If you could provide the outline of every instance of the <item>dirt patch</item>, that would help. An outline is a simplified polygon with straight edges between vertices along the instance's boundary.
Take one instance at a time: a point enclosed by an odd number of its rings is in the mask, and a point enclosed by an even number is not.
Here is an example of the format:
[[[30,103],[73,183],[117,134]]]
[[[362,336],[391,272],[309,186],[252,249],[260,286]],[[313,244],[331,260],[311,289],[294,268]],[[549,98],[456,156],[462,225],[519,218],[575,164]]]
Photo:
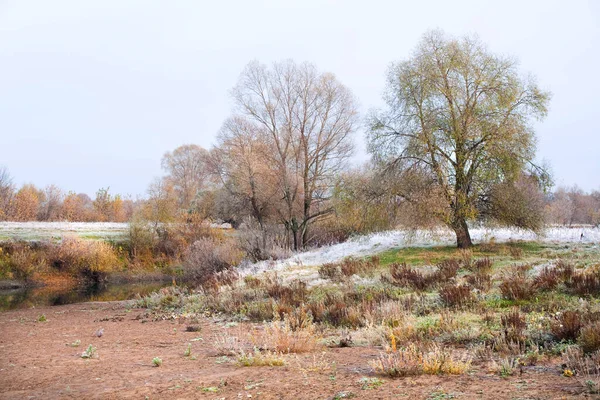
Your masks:
[[[325,348],[317,353],[285,356],[286,365],[278,367],[241,367],[225,357],[216,355],[213,342],[230,329],[255,329],[251,324],[233,327],[204,318],[194,322],[193,332],[186,331],[189,321],[171,319],[153,321],[140,309],[128,309],[126,301],[101,303],[86,303],[12,311],[0,313],[0,399],[39,398],[122,398],[291,399],[322,399],[345,398],[378,399],[483,399],[555,399],[582,398],[580,385],[572,378],[563,377],[558,369],[551,365],[524,369],[523,373],[505,379],[476,365],[470,374],[459,376],[426,376],[395,379],[381,378],[383,382],[377,381],[368,363],[379,355],[379,349],[363,347]],[[80,357],[90,344],[96,349],[93,358]],[[160,367],[152,366],[155,356],[163,360]]]

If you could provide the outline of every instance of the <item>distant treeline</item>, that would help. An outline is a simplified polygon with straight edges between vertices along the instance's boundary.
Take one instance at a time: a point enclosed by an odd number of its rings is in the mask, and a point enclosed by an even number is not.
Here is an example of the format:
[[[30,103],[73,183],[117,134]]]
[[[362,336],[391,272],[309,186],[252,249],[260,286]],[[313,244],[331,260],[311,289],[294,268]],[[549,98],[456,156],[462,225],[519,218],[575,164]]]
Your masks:
[[[94,199],[84,193],[66,192],[55,185],[49,185],[44,188],[39,188],[32,184],[25,184],[19,188],[14,187],[6,169],[0,169],[0,221],[60,221],[83,222],[127,222],[133,214],[136,206],[136,202],[118,195],[111,194],[108,188],[98,190]]]

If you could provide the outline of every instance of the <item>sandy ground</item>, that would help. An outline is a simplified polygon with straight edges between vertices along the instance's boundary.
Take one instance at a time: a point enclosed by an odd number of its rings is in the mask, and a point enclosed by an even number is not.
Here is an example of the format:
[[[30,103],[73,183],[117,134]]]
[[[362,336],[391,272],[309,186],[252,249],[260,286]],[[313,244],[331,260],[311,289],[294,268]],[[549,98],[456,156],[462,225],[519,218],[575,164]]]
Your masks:
[[[522,374],[504,378],[476,366],[473,372],[462,376],[423,376],[415,378],[384,379],[379,387],[370,387],[361,379],[374,377],[368,363],[380,353],[378,349],[361,347],[324,349],[324,353],[286,356],[287,365],[279,367],[242,367],[215,355],[213,341],[228,329],[235,329],[208,319],[200,319],[201,332],[185,332],[186,324],[180,320],[151,321],[140,309],[127,310],[124,302],[87,303],[12,311],[0,313],[0,399],[104,398],[109,399],[133,398],[140,399],[323,399],[346,398],[373,399],[552,399],[585,398],[575,378],[566,378],[552,365],[527,368]],[[83,359],[80,355],[91,343],[97,350],[95,359]],[[330,366],[335,361],[336,370],[310,370],[316,360]],[[159,368],[151,365],[154,356],[163,359]],[[192,343],[192,358],[184,355],[188,343]],[[101,326],[105,329],[102,338],[93,335]],[[48,319],[45,323],[36,321],[42,314]],[[240,328],[252,329],[256,328],[249,324]],[[78,340],[82,342],[78,347],[71,346]]]

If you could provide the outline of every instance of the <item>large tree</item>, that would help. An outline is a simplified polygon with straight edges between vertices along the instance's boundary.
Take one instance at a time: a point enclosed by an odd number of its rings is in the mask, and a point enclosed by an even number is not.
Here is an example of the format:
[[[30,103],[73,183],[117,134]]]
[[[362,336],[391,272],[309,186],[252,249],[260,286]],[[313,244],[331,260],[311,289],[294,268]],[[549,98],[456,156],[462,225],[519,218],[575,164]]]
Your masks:
[[[269,149],[263,161],[276,172],[276,187],[281,201],[277,211],[287,231],[291,234],[294,250],[304,247],[309,240],[309,225],[333,210],[325,203],[330,196],[334,177],[351,153],[352,147],[351,135],[356,128],[357,116],[357,106],[351,92],[335,78],[333,74],[319,72],[314,65],[306,63],[296,64],[292,60],[273,64],[271,68],[256,62],[250,63],[243,72],[233,92],[239,118],[243,118]]]
[[[369,147],[379,161],[408,172],[418,171],[431,178],[431,190],[440,191],[446,207],[435,211],[440,219],[455,232],[458,247],[464,248],[472,244],[468,228],[467,221],[478,216],[477,204],[490,195],[491,190],[498,184],[514,182],[531,166],[535,153],[535,138],[531,123],[531,117],[541,118],[546,115],[550,94],[540,89],[531,76],[521,76],[514,59],[493,54],[476,37],[450,38],[437,30],[425,34],[409,60],[393,64],[389,69],[385,97],[387,110],[372,113],[370,118]]]
[[[193,202],[205,183],[208,174],[206,170],[206,162],[209,154],[207,150],[199,146],[191,144],[192,145],[183,145],[170,152],[165,153],[162,160],[162,167],[168,174],[166,178],[170,183],[178,195],[180,208],[189,209],[193,207]]]

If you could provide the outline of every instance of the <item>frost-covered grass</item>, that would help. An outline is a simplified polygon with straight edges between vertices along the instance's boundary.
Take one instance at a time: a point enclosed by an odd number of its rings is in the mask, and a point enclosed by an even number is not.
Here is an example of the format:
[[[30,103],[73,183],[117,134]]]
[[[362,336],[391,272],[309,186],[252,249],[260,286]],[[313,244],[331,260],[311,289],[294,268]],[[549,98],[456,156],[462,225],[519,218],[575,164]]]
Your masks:
[[[391,249],[448,246],[452,246],[456,243],[454,233],[448,230],[440,229],[432,231],[410,231],[399,230],[383,232],[352,238],[346,242],[304,252],[298,253],[289,258],[276,261],[265,261],[250,265],[245,269],[243,273],[255,273],[267,271],[278,271],[289,270],[296,274],[305,275],[310,274],[307,270],[315,271],[313,267],[326,263],[337,262],[347,257],[363,257],[382,253]],[[591,227],[549,227],[538,235],[534,232],[517,229],[503,228],[475,228],[470,230],[473,241],[477,244],[493,242],[502,243],[517,241],[523,241],[543,243],[577,243],[596,244],[600,243],[600,229]],[[584,238],[580,239],[583,232]]]
[[[0,222],[0,240],[16,239],[25,240],[45,240],[60,239],[65,236],[76,236],[86,239],[119,239],[124,238],[128,231],[128,223],[100,222]]]

